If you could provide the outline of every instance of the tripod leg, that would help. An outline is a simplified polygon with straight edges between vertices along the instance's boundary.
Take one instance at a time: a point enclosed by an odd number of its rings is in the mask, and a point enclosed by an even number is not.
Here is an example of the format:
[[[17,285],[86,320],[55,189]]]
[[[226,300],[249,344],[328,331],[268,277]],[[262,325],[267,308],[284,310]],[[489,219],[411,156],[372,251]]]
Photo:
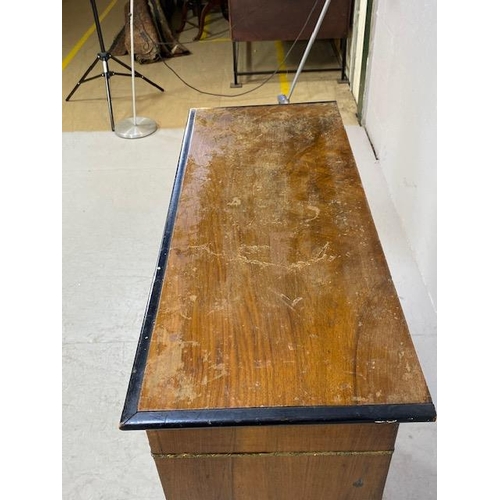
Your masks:
[[[110,78],[106,77],[106,90],[108,106],[108,110],[110,118],[110,122],[111,130],[114,131],[115,129],[114,119],[113,114],[112,104],[110,90],[109,79]]]
[[[163,92],[165,90],[164,89],[141,74],[139,72],[135,71],[135,76],[139,77],[151,85]],[[110,58],[119,64],[127,69],[132,72],[132,68],[113,56],[109,55]]]
[[[84,83],[87,75],[89,74],[96,65],[99,60],[99,56],[87,70],[77,83],[76,85],[70,93],[66,98],[67,99],[64,100],[69,101],[70,99],[82,83]]]
[[[137,72],[132,72],[132,69],[121,61],[112,56],[105,48],[100,25],[99,17],[96,5],[95,0],[90,0],[94,17],[95,25],[101,50],[98,54],[97,58],[85,73],[65,100],[68,101],[83,82],[92,80],[100,76],[105,78],[106,93],[111,126],[113,132],[115,129],[110,88],[110,78],[114,73],[109,71],[108,60],[112,59],[119,64],[129,70],[131,74],[123,76],[134,76],[135,74],[163,92],[163,89]],[[86,79],[87,76],[95,66],[99,60],[103,65],[103,72],[98,76]]]
[[[103,75],[105,78],[105,83],[107,99],[109,116],[110,116],[110,120],[111,130],[114,131],[115,127],[113,113],[111,96],[110,87],[110,74],[108,68],[108,58],[106,57],[102,59],[103,67]]]

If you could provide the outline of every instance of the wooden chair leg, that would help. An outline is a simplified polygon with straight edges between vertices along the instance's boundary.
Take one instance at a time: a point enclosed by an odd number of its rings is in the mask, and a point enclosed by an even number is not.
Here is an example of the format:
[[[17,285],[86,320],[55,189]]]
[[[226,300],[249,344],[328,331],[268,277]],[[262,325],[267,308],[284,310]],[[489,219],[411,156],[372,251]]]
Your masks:
[[[209,0],[203,8],[199,16],[199,29],[197,34],[194,40],[200,40],[200,39],[203,34],[205,22],[205,19],[207,15],[212,9],[214,7],[214,3],[216,3],[212,0]]]
[[[177,33],[181,33],[184,29],[187,20],[187,16],[189,8],[189,0],[184,0],[182,7],[181,16],[181,25],[176,31]]]
[[[184,0],[182,5],[181,16],[181,26],[175,31],[180,34],[184,29],[187,21],[189,9],[192,9],[193,15],[197,17],[199,23],[201,12],[201,0]]]

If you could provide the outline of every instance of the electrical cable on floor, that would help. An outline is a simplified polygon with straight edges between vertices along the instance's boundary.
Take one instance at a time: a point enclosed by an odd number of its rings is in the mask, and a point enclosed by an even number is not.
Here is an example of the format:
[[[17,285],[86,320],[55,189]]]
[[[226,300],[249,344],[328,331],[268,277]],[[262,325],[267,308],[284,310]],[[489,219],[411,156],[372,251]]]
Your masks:
[[[238,97],[249,94],[261,88],[273,78],[280,70],[291,53],[296,44],[299,40],[306,27],[309,22],[314,11],[320,0],[315,0],[313,5],[300,31],[285,55],[282,62],[278,66],[275,71],[271,74],[265,80],[255,87],[247,91],[236,94],[222,94],[214,93],[198,89],[198,88],[190,84],[185,80],[163,59],[160,59],[166,67],[185,85],[189,88],[201,94],[210,96],[227,98]],[[144,28],[144,35],[148,37],[152,44],[157,46],[159,48],[163,45],[171,45],[171,43],[156,42],[147,34],[147,30]]]

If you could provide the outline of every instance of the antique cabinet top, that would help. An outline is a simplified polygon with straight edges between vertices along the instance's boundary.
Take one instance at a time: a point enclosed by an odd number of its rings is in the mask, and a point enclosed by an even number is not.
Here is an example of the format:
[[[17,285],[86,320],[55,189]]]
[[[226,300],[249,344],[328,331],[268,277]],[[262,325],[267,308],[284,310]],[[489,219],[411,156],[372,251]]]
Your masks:
[[[194,109],[190,110],[159,258],[121,420],[121,429],[146,429],[191,426],[334,422],[434,421],[435,411],[382,249],[336,102]]]

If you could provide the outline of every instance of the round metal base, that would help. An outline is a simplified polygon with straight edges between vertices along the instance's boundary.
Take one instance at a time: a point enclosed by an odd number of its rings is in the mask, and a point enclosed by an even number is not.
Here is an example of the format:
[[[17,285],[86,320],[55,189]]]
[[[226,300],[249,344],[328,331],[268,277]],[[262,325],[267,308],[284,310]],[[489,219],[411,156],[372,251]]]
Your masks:
[[[278,104],[289,104],[290,102],[288,98],[288,97],[283,94],[279,94],[277,98],[278,98]]]
[[[145,137],[154,133],[157,129],[157,124],[151,119],[143,117],[136,117],[135,120],[135,122],[133,117],[122,120],[115,125],[115,133],[120,137],[128,139],[133,139]]]

